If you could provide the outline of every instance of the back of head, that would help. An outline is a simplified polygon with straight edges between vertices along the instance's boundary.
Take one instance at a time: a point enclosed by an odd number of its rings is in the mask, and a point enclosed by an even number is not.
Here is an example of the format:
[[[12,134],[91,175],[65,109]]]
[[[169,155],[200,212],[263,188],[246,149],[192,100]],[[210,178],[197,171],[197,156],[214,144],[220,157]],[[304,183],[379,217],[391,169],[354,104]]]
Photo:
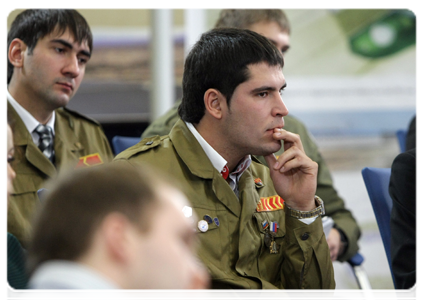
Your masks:
[[[50,260],[65,260],[74,261],[81,257],[89,248],[92,239],[96,230],[106,216],[114,211],[120,213],[143,231],[149,230],[152,206],[158,204],[156,192],[163,184],[162,176],[158,177],[155,171],[146,165],[136,167],[119,163],[113,163],[74,171],[60,177],[50,183],[51,187],[36,216],[31,239],[28,249],[28,266],[31,274],[41,263]]]
[[[53,9],[32,9],[21,12],[12,23],[8,34],[7,45],[8,49],[13,39],[18,38],[22,40],[27,45],[29,54],[31,54],[36,45],[38,40],[57,30],[59,35],[64,33],[68,28],[73,35],[75,40],[81,43],[86,39],[91,52],[93,39],[90,28],[84,17],[75,10]],[[7,79],[9,83],[13,73],[13,66],[8,60],[8,75]]]
[[[228,27],[245,29],[249,29],[251,25],[261,22],[276,22],[280,28],[282,32],[287,32],[289,35],[291,30],[289,22],[285,14],[282,10],[278,9],[235,9],[225,9],[220,12],[219,18],[215,24],[215,28],[221,28]]]
[[[282,69],[284,63],[283,58],[280,52],[268,39],[261,35],[249,30],[230,28],[218,28],[209,31],[203,34],[200,39],[193,47],[186,59],[185,62],[182,86],[183,92],[182,102],[178,111],[182,120],[196,124],[201,120],[205,112],[205,107],[203,99],[205,93],[208,89],[213,88],[219,91],[225,96],[229,106],[232,95],[236,87],[249,79],[248,66],[264,62],[271,66],[279,65]]]

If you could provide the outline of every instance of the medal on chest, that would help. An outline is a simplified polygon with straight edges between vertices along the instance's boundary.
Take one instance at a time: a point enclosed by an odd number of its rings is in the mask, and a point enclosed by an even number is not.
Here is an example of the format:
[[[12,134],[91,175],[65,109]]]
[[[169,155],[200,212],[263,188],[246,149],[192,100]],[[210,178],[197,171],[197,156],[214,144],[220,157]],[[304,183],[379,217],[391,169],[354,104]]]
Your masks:
[[[265,219],[262,223],[262,227],[265,232],[264,237],[264,242],[266,246],[270,249],[270,253],[273,254],[277,254],[279,250],[280,246],[276,243],[275,239],[278,226],[278,222],[270,222],[270,223],[266,220]]]

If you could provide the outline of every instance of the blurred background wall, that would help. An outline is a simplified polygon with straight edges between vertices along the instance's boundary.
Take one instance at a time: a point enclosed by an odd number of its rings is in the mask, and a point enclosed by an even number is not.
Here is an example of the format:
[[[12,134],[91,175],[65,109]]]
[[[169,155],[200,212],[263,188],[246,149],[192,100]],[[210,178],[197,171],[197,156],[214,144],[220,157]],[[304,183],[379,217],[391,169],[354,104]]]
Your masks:
[[[409,122],[416,112],[416,69],[415,16],[410,10],[368,10],[286,9],[286,13],[291,24],[291,48],[286,55],[284,71],[288,86],[283,97],[291,113],[305,122],[314,137],[332,173],[335,186],[358,221],[363,233],[360,243],[360,251],[365,257],[364,268],[368,273],[373,289],[393,289],[392,281],[377,225],[360,172],[363,167],[389,167],[399,151],[395,130],[407,128]],[[94,52],[87,66],[85,78],[76,96],[71,100],[69,107],[101,121],[109,140],[115,135],[140,136],[152,119],[151,103],[153,82],[152,71],[152,61],[155,54],[152,50],[152,27],[154,16],[153,10],[135,9],[81,9],[92,29],[94,36]],[[170,10],[173,87],[174,95],[168,106],[182,96],[181,84],[185,51],[184,47],[187,10]],[[334,263],[337,289],[357,289],[352,273],[345,264]],[[212,29],[220,10],[199,10],[190,12],[200,16],[199,28]],[[9,13],[8,26],[20,10]]]
[[[409,10],[364,10],[288,9],[286,13],[292,25],[291,50],[287,52],[284,72],[288,85],[284,99],[291,113],[304,121],[315,136],[343,134],[364,135],[392,135],[397,128],[405,128],[415,111],[416,58],[415,35],[415,15]],[[78,93],[70,103],[69,107],[90,115],[104,124],[106,130],[113,136],[120,127],[128,135],[139,135],[152,118],[150,106],[151,76],[152,10],[134,9],[80,9],[91,26],[94,36],[94,50],[92,58],[87,67],[85,78]],[[185,10],[171,10],[172,21],[173,67],[175,90],[173,101],[181,97],[181,85],[184,55],[184,30]],[[204,28],[211,29],[217,19],[219,10],[204,10]],[[9,25],[20,9],[10,13],[8,20]]]

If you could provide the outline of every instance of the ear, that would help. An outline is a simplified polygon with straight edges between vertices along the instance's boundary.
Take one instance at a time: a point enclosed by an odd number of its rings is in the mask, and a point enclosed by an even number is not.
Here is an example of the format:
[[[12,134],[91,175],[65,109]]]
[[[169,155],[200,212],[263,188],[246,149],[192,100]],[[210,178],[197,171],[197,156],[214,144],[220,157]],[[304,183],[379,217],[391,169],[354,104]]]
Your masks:
[[[24,52],[27,50],[27,46],[21,39],[15,38],[10,44],[8,51],[8,58],[11,64],[16,68],[21,68],[23,65],[24,56]]]
[[[118,261],[126,261],[128,256],[128,247],[130,243],[129,237],[128,226],[130,225],[128,219],[123,215],[119,213],[111,213],[105,217],[102,223],[101,227],[107,251],[110,254],[112,258]]]
[[[204,95],[204,101],[206,110],[208,111],[210,115],[217,119],[221,119],[222,117],[222,109],[227,106],[226,105],[226,99],[218,90],[214,89],[211,88],[206,91]]]

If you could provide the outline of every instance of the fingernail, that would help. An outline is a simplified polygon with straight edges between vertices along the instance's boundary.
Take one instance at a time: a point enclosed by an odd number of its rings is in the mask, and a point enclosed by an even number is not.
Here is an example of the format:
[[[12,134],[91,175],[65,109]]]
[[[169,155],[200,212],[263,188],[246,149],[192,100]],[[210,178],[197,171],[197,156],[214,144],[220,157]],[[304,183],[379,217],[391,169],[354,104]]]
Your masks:
[[[274,166],[274,169],[278,169],[280,166],[280,162],[276,162]]]
[[[280,170],[281,173],[283,173],[285,169],[285,167],[282,167]]]

